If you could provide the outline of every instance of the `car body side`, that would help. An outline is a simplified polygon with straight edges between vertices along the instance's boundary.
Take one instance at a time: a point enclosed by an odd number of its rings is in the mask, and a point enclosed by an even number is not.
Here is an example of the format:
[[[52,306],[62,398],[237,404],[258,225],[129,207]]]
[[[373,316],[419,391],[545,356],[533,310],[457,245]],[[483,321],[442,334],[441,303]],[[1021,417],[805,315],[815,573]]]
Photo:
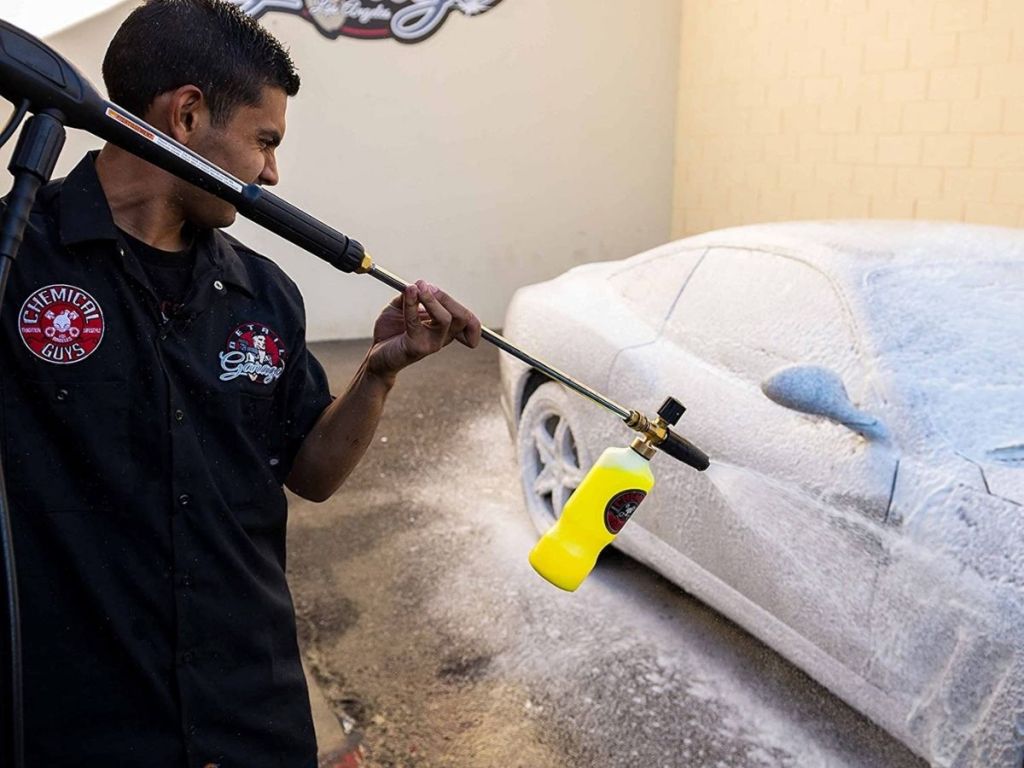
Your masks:
[[[1024,674],[1020,638],[1024,636],[1023,572],[1020,556],[993,564],[990,552],[1021,546],[1020,504],[986,493],[975,467],[928,438],[903,412],[914,404],[900,403],[875,352],[859,291],[871,273],[901,260],[891,244],[952,235],[981,240],[985,254],[1021,259],[1019,240],[1001,249],[983,242],[1003,234],[945,225],[937,233],[919,225],[809,224],[743,228],[682,240],[622,262],[588,265],[517,294],[508,312],[508,337],[628,406],[651,411],[663,395],[679,396],[690,408],[679,429],[717,460],[713,480],[659,458],[657,487],[615,544],[736,621],[937,765],[1019,766],[1024,736],[1014,718],[1024,704]],[[744,380],[743,363],[706,359],[718,340],[713,333],[699,345],[670,325],[699,285],[688,285],[703,261],[725,251],[760,253],[762,258],[793,260],[818,273],[831,288],[851,333],[849,363],[840,372],[847,381],[859,375],[850,393],[854,403],[893,428],[886,440],[871,440],[824,419],[791,412],[765,399],[754,380]],[[628,442],[629,430],[579,398],[571,414],[586,467],[601,447]],[[525,399],[543,378],[516,360],[501,360],[503,398],[512,431]],[[669,279],[652,282],[658,263],[680,258],[688,263]],[[658,287],[649,303],[643,285]],[[630,296],[626,291],[634,281],[641,287]]]

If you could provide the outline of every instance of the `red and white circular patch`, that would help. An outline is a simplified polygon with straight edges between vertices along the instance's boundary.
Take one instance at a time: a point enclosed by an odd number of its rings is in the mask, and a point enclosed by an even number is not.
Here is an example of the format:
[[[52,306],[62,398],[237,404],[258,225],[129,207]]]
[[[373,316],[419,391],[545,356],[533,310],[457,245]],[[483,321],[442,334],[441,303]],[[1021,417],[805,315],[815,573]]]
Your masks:
[[[80,362],[93,353],[101,343],[104,333],[104,318],[99,304],[90,294],[79,288],[63,284],[56,284],[41,288],[29,296],[23,304],[19,313],[19,326],[22,339],[29,350],[40,359],[55,364],[68,364]]]

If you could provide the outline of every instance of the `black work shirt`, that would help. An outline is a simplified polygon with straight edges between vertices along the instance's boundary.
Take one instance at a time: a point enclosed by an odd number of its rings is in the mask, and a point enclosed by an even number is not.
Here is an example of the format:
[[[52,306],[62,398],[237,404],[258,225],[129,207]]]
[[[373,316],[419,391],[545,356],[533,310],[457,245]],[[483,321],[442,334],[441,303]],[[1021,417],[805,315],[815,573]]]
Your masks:
[[[186,250],[174,252],[161,250],[135,238],[123,230],[119,229],[122,240],[129,250],[141,263],[153,291],[160,303],[162,319],[166,320],[181,309],[183,301],[191,285],[196,262],[195,253],[196,249],[194,241]]]
[[[305,346],[303,305],[297,287],[271,262],[216,231],[198,232],[196,271],[181,312],[165,322],[144,270],[120,240],[94,169],[94,156],[87,156],[67,178],[42,189],[6,292],[0,337],[3,457],[14,527],[24,643],[25,718],[28,766],[48,766],[302,766],[315,758],[316,748],[285,571],[286,501],[281,485],[307,432],[330,401],[325,374]]]

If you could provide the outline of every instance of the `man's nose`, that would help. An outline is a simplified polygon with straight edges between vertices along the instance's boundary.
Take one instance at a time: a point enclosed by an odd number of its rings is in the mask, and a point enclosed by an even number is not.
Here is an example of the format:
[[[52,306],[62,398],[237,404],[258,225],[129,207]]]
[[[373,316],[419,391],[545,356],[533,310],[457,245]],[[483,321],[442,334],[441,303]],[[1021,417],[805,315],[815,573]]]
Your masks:
[[[260,184],[266,186],[275,186],[279,181],[279,176],[275,157],[271,156],[267,161],[259,177]]]

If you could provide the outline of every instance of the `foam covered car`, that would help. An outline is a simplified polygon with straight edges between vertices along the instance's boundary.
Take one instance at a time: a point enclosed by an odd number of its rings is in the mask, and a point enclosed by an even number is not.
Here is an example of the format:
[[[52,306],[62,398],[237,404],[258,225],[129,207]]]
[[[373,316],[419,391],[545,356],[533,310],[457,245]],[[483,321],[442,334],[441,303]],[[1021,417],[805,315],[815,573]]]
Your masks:
[[[669,394],[689,408],[676,429],[712,456],[712,468],[701,474],[660,455],[654,460],[657,485],[614,544],[751,632],[937,766],[1021,768],[1024,757],[1024,231],[956,224],[862,221],[777,223],[717,231],[671,243],[623,261],[588,264],[516,293],[506,316],[505,333],[517,344],[625,405],[651,414]],[[628,444],[632,434],[620,421],[517,360],[502,356],[502,400],[517,447],[527,508],[539,531],[546,530],[604,447]]]

